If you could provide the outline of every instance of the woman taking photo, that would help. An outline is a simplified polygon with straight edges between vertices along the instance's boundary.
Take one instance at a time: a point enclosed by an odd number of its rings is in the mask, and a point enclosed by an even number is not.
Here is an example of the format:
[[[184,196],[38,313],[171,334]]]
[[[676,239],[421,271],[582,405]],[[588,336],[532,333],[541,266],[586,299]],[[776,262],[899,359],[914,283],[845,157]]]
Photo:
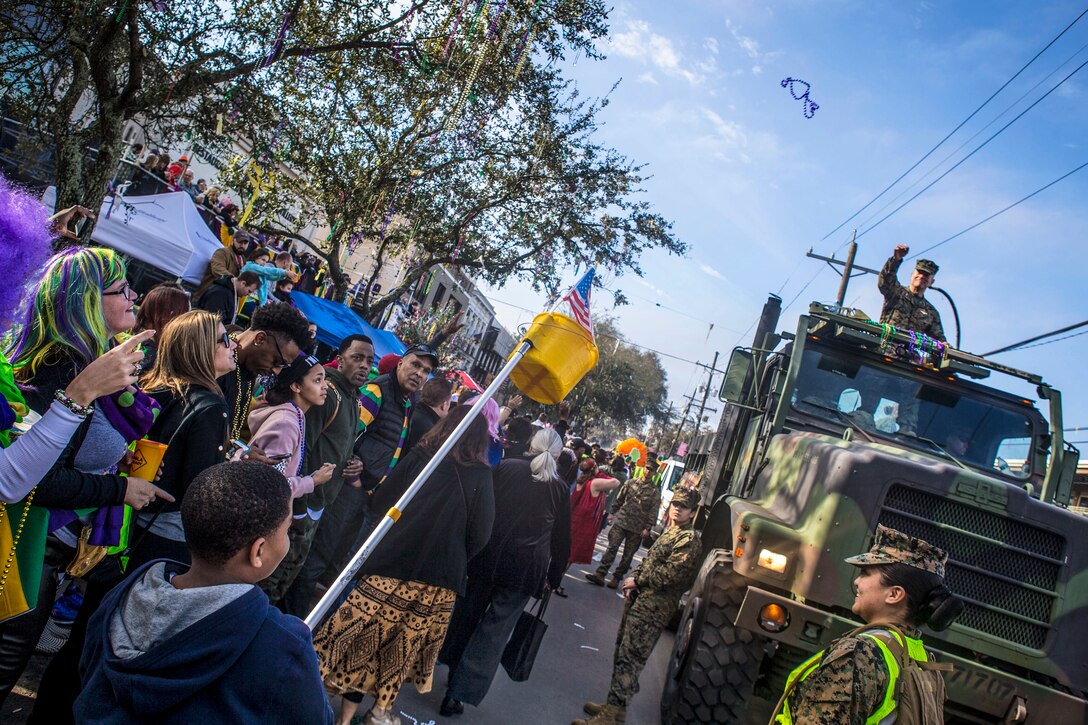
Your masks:
[[[276,467],[287,476],[294,499],[313,491],[315,486],[322,485],[330,480],[336,467],[334,463],[326,463],[309,476],[300,476],[305,456],[306,427],[305,416],[310,407],[323,405],[328,392],[325,382],[325,369],[315,357],[301,354],[291,365],[283,369],[276,377],[276,385],[265,392],[267,406],[252,410],[248,417],[249,428],[253,433],[250,444],[264,451],[265,455],[278,462]]]
[[[139,509],[157,498],[171,497],[144,479],[117,475],[117,466],[126,456],[128,443],[146,434],[154,417],[152,401],[137,390],[98,398],[91,406],[70,409],[85,416],[65,450],[31,495],[34,507],[49,507],[49,535],[39,581],[22,584],[38,587],[34,612],[0,623],[0,699],[5,698],[23,670],[46,623],[56,592],[56,573],[72,560],[81,530],[99,514],[95,513],[79,518],[72,510],[99,507],[105,512],[124,503]],[[6,355],[11,362],[16,382],[21,385],[28,408],[45,415],[58,391],[64,391],[85,367],[109,350],[114,336],[131,329],[135,322],[133,303],[135,296],[127,282],[124,262],[113,250],[75,247],[61,252],[48,261],[24,314],[13,330]],[[92,540],[91,544],[118,544],[118,540]],[[109,525],[95,528],[109,534]]]
[[[402,684],[410,678],[421,693],[430,691],[435,661],[446,632],[456,596],[465,592],[467,563],[488,542],[494,517],[492,473],[486,459],[490,439],[484,418],[477,416],[428,480],[421,495],[416,497],[360,569],[360,582],[336,612],[313,635],[327,690],[344,695],[338,723],[348,725],[365,694],[377,697],[364,721],[365,725],[391,725],[400,721],[391,710]],[[374,495],[373,508],[384,511],[399,499],[444,441],[471,409],[461,405],[440,421],[398,465]],[[392,659],[385,654],[394,650],[405,656]]]
[[[557,462],[563,449],[561,439],[554,429],[539,429],[531,439],[528,455],[505,458],[494,471],[495,524],[487,547],[470,562],[468,592],[458,600],[440,658],[450,669],[448,689],[440,710],[443,717],[463,713],[463,702],[478,706],[486,694],[496,671],[505,645],[525,605],[531,596],[540,596],[544,584],[553,590],[559,587],[566,568],[570,547],[569,488],[559,475]]]
[[[28,411],[22,392],[18,389],[10,363],[0,353],[0,503],[17,503],[27,496],[52,467],[86,417],[72,410],[86,411],[97,398],[115,393],[135,383],[143,354],[138,347],[155,333],[149,330],[97,358],[72,379],[61,393],[62,400],[53,400],[40,420],[28,431],[13,439],[11,429]],[[51,217],[38,199],[11,184],[0,174],[0,208],[7,210],[0,218],[0,258],[6,259],[6,284],[0,287],[0,328],[9,329],[22,302],[26,282],[43,267],[51,255],[51,235],[73,240],[77,237],[67,227],[76,218],[94,218],[90,211],[81,207],[72,207]]]

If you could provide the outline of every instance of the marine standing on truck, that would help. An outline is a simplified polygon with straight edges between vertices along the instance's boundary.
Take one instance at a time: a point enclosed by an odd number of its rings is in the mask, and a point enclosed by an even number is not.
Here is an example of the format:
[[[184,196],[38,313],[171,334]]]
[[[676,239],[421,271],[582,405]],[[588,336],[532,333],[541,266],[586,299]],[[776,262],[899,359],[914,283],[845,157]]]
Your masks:
[[[660,491],[648,473],[640,478],[629,478],[620,489],[612,509],[616,514],[612,527],[608,533],[608,547],[601,560],[601,564],[595,572],[584,574],[587,580],[599,586],[604,585],[606,576],[622,544],[623,554],[607,586],[614,589],[620,585],[643,539],[649,537],[651,528],[655,523],[660,507]]]
[[[702,549],[699,534],[691,527],[699,497],[694,490],[678,489],[674,494],[670,507],[672,526],[655,542],[634,574],[623,582],[623,592],[626,599],[625,612],[619,628],[610,687],[605,704],[586,702],[584,709],[592,718],[575,720],[571,725],[617,725],[625,720],[627,703],[638,690],[638,678],[662,631],[676,611],[681,596],[691,583],[701,562]]]
[[[912,696],[912,712],[924,709],[939,715],[942,711],[946,692],[940,672],[922,670],[922,687],[901,687],[897,681],[908,675],[900,670],[905,640],[906,655],[917,662],[928,663],[928,657],[920,638],[920,628],[924,623],[937,630],[947,628],[964,607],[943,583],[948,553],[924,541],[883,526],[878,526],[874,545],[870,552],[845,559],[861,569],[854,580],[856,595],[852,609],[870,628],[856,630],[832,643],[829,648],[814,655],[790,673],[773,722],[778,724],[859,725],[891,721],[893,712],[900,723],[913,718],[903,718],[900,710],[907,696]]]
[[[923,333],[933,339],[946,341],[939,314],[932,304],[924,298],[925,291],[929,288],[939,268],[933,261],[919,258],[912,273],[909,286],[905,287],[898,282],[897,273],[902,262],[909,251],[909,246],[900,244],[895,247],[892,255],[886,262],[878,276],[878,287],[884,298],[880,321],[902,330],[912,330]]]

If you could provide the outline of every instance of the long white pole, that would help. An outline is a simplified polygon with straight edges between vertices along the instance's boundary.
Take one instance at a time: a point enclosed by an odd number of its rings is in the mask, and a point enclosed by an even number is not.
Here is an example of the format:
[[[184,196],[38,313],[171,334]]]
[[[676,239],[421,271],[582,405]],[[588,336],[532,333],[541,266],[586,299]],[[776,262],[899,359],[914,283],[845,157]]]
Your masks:
[[[405,508],[415,495],[441,463],[482,409],[484,404],[493,397],[532,345],[528,340],[523,340],[489,386],[474,403],[468,413],[439,448],[414,481],[397,502],[386,514],[345,568],[331,585],[318,603],[306,618],[305,622],[312,631],[321,623],[344,589],[351,581],[374,549],[400,517]]]

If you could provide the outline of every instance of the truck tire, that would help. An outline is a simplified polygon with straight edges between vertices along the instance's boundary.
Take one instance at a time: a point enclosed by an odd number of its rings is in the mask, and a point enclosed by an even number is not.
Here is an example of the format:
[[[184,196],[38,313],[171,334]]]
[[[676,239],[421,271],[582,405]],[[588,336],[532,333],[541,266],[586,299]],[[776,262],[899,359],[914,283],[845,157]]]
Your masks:
[[[761,641],[749,631],[735,628],[733,624],[745,594],[745,581],[732,570],[731,552],[719,549],[712,552],[705,563],[683,614],[669,663],[661,703],[663,725],[727,725],[744,723],[764,653]]]

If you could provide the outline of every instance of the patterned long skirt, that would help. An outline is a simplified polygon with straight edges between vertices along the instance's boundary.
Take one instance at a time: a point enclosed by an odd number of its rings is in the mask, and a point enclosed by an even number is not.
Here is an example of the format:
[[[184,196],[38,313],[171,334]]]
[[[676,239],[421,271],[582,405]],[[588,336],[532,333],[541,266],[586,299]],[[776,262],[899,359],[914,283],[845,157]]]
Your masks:
[[[314,635],[313,639],[326,687],[337,694],[360,693],[375,696],[379,707],[385,709],[392,706],[404,681],[412,681],[420,692],[430,692],[434,667],[449,624],[456,596],[455,592],[441,587],[371,575],[357,586],[337,611]]]

